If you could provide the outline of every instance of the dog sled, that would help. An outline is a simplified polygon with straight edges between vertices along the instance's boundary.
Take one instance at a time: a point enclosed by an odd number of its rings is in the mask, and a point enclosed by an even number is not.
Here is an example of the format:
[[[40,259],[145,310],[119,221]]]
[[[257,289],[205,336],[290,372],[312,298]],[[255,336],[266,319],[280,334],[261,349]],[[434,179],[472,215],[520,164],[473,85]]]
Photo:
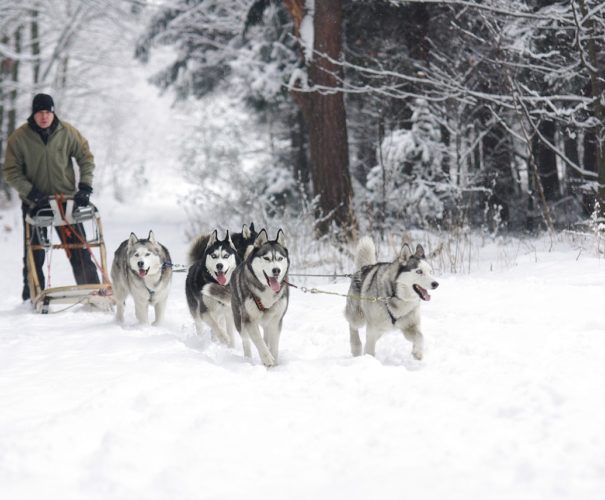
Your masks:
[[[114,302],[111,283],[108,277],[106,252],[100,215],[96,207],[92,203],[85,207],[76,207],[72,197],[62,196],[50,196],[49,206],[40,209],[34,214],[28,214],[25,219],[25,237],[28,280],[31,300],[35,310],[43,314],[50,313],[50,305],[63,304],[75,305],[88,304],[102,310],[110,310]],[[101,275],[101,284],[80,284],[42,288],[41,281],[36,268],[35,251],[44,251],[51,264],[49,253],[55,250],[64,250],[67,254],[74,249],[82,249],[89,252]],[[53,236],[56,231],[66,230],[73,231],[77,237],[77,243],[66,243],[62,237],[59,243],[53,243]],[[78,229],[78,227],[84,228],[85,238]]]

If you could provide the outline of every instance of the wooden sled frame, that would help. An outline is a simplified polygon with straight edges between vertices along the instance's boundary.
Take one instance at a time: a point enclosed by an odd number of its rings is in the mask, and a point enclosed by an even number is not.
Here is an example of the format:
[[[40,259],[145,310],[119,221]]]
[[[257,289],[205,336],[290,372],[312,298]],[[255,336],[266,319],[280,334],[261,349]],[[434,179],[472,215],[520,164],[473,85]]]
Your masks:
[[[111,282],[108,277],[106,251],[101,220],[97,208],[92,204],[86,207],[75,207],[73,197],[49,197],[50,208],[41,209],[35,216],[26,215],[25,231],[28,280],[32,303],[36,311],[45,314],[49,313],[50,304],[89,304],[103,310],[110,310],[115,301],[113,297]],[[92,251],[97,248],[100,258],[100,271],[102,278],[102,283],[53,287],[42,290],[34,259],[34,251],[50,249],[88,249]],[[63,243],[51,244],[47,238],[42,237],[45,229],[49,231],[59,226],[71,225],[79,223],[87,223],[93,229],[87,232],[87,239],[85,243],[69,244]],[[31,244],[34,233],[38,236],[38,244]],[[59,203],[65,203],[65,210],[59,207]]]

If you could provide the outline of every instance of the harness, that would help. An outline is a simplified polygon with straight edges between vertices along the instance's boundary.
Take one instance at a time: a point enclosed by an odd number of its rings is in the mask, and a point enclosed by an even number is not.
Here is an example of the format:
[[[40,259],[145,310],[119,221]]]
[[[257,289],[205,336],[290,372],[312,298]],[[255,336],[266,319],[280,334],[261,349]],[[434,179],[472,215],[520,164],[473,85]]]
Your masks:
[[[262,303],[260,299],[260,298],[255,295],[253,295],[254,301],[258,309],[262,312],[264,312],[268,310]]]
[[[149,304],[153,304],[153,299],[156,291],[148,287],[145,282],[144,277],[142,277],[132,269],[129,266],[129,269],[137,278],[141,280],[141,282],[150,295],[148,300]],[[162,263],[160,279],[159,278],[158,283],[160,282],[165,269],[172,268],[173,264],[168,261]]]

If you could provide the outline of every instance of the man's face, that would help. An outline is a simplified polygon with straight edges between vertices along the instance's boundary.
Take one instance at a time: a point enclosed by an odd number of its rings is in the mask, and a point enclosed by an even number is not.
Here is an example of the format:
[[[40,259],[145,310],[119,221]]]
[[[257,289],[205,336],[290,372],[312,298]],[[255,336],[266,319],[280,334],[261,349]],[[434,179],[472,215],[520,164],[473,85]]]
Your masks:
[[[50,127],[53,121],[54,117],[54,113],[49,111],[43,110],[44,111],[39,111],[34,114],[34,120],[39,127],[43,129]]]

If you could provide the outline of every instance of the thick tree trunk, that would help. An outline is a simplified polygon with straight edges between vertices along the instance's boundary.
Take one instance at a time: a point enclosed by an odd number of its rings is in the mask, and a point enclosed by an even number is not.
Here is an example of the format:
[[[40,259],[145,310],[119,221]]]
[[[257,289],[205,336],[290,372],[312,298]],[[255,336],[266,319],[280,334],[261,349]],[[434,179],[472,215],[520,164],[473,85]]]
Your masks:
[[[312,91],[294,91],[293,96],[303,112],[309,136],[311,182],[315,195],[319,197],[319,212],[316,228],[318,235],[326,234],[334,222],[345,238],[352,238],[356,233],[357,225],[352,203],[353,194],[349,168],[348,141],[345,109],[343,93],[339,91],[341,87],[342,68],[334,62],[341,58],[342,42],[342,11],[341,0],[322,0],[315,3],[314,24],[314,52],[311,58],[306,59],[309,83]],[[304,15],[304,0],[286,0],[286,4],[294,20],[297,33]]]

